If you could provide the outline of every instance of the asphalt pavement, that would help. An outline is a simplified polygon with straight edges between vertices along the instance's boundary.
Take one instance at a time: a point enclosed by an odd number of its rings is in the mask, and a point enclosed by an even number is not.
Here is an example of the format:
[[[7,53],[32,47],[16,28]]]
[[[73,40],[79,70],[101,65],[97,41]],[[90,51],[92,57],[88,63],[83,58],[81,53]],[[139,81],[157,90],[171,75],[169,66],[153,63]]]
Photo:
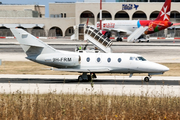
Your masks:
[[[82,82],[77,81],[77,75],[24,75],[0,75],[0,93],[16,93],[18,92],[34,94],[41,93],[39,94],[47,93],[51,92],[56,93],[83,94],[100,94],[121,95],[136,95],[155,96],[159,97],[166,96],[179,96],[180,98],[180,88],[179,84],[180,80],[180,77],[163,77],[161,76],[157,77],[157,76],[152,78],[149,83],[143,82],[142,80],[143,76],[135,76],[131,78],[129,78],[126,76],[98,76],[98,78],[92,82],[86,81],[80,81]]]
[[[157,96],[161,97],[162,96],[180,96],[180,77],[158,76],[153,76],[148,83],[143,81],[144,76],[133,76],[131,79],[127,76],[100,76],[96,79],[92,83],[88,81],[78,81],[77,78],[79,76],[54,75],[50,76],[42,75],[7,75],[9,74],[3,75],[1,73],[0,78],[0,88],[1,86],[0,93],[10,93],[20,91],[27,93],[45,93],[57,91],[55,92],[60,93],[66,93],[89,94],[95,94],[99,93],[117,95],[140,95]],[[180,63],[180,40],[153,40],[149,43],[135,43],[117,42],[113,42],[112,48],[114,52],[133,53],[139,54],[149,60],[155,62],[164,63]],[[26,57],[18,43],[14,38],[10,40],[0,40],[0,54],[1,52],[0,58],[3,61],[28,61],[24,58]],[[63,50],[74,51],[75,47],[79,45],[84,45],[88,43],[84,41],[58,40],[42,40],[49,44],[53,47],[57,49]],[[89,43],[89,49],[94,47]]]

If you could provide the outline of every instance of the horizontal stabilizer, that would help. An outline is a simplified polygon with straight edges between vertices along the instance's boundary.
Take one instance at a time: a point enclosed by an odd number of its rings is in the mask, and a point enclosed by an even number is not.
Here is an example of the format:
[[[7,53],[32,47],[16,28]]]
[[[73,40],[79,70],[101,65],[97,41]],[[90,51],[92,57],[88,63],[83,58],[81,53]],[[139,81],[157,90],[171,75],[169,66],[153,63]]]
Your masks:
[[[141,27],[140,27],[133,32],[128,38],[127,41],[129,42],[133,42],[143,34],[148,28],[148,26],[143,27],[142,25]]]

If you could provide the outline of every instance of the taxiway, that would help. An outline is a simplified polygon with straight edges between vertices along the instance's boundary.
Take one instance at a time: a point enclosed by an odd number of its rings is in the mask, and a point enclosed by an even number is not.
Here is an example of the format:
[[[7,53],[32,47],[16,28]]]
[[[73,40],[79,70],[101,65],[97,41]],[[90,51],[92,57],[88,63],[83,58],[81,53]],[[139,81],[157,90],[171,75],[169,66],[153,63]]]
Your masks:
[[[6,74],[8,75],[0,75],[0,93],[14,93],[18,92],[27,93],[36,93],[34,94],[40,93],[40,94],[52,92],[59,93],[80,94],[100,94],[121,95],[140,95],[155,96],[159,97],[166,96],[179,96],[180,98],[180,77],[171,77],[153,76],[149,83],[144,82],[142,76],[134,76],[131,78],[126,77],[128,76],[100,76],[96,79],[92,83],[88,81],[77,81],[77,79],[78,75],[10,75]]]

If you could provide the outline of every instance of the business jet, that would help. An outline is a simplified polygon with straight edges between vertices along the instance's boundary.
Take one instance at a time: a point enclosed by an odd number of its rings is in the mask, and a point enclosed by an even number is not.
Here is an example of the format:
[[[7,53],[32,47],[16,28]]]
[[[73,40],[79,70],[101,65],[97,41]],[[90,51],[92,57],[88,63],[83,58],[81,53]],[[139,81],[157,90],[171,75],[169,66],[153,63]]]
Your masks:
[[[124,53],[101,53],[98,51],[92,51],[88,52],[87,50],[83,51],[84,50],[80,50],[76,52],[65,51],[61,50],[57,50],[48,45],[32,35],[22,29],[15,28],[11,28],[11,30],[15,37],[26,54],[27,55],[27,59],[38,63],[53,67],[56,68],[52,70],[75,72],[83,73],[78,78],[78,80],[91,80],[92,78],[96,78],[96,74],[94,73],[130,73],[130,77],[135,73],[148,73],[148,76],[144,78],[144,81],[148,82],[151,76],[153,75],[162,74],[170,69],[168,67],[152,62],[148,61],[140,55],[136,54]]]
[[[110,37],[111,35],[111,31],[114,31],[118,33],[117,41],[122,41],[122,38],[119,36],[132,35],[131,37],[129,36],[127,41],[130,42],[134,42],[134,39],[136,39],[142,35],[143,34],[145,35],[154,33],[165,29],[173,25],[174,24],[169,21],[170,19],[170,14],[171,4],[171,0],[166,0],[158,16],[155,20],[106,20],[102,21],[102,33],[107,36]],[[100,24],[101,23],[97,22],[97,28],[100,28]],[[131,34],[135,33],[134,34],[134,35]]]

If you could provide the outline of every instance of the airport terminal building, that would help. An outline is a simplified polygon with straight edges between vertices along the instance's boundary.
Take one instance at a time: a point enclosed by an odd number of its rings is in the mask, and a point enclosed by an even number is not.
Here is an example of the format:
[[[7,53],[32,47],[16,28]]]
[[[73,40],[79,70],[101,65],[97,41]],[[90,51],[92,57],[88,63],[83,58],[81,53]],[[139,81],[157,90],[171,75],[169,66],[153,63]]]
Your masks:
[[[96,23],[99,19],[100,4],[98,2],[94,2],[89,0],[83,2],[67,3],[61,2],[49,3],[49,18],[45,17],[45,5],[12,5],[0,4],[0,36],[12,36],[12,34],[9,29],[9,28],[13,27],[17,27],[22,28],[26,30],[32,34],[38,37],[63,37],[70,36],[74,33],[73,26],[80,24],[85,24],[89,17],[89,25],[96,25]],[[151,20],[156,18],[162,7],[165,1],[159,0],[143,0],[135,2],[131,0],[116,0],[116,2],[103,2],[102,7],[102,16],[103,20],[142,20]],[[176,0],[172,0],[171,7],[170,21],[174,23],[180,23],[180,1]],[[177,32],[174,33],[174,29],[170,28],[165,35],[170,34],[172,37],[176,36],[180,36],[180,34]],[[157,36],[161,37],[165,36],[164,31],[156,33],[152,36]]]

